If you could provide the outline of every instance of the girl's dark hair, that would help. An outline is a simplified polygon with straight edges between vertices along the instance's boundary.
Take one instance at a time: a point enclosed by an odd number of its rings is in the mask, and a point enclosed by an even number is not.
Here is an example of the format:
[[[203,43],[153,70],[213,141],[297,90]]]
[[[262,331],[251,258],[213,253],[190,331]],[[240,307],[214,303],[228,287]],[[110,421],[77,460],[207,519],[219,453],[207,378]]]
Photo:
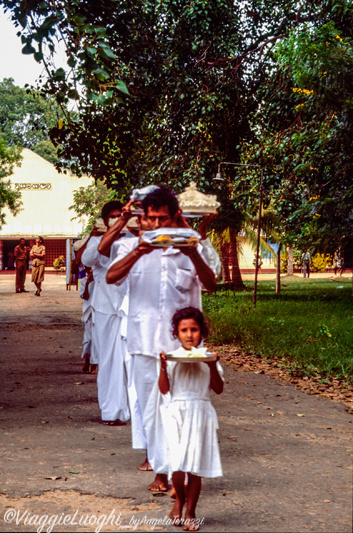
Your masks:
[[[41,245],[42,244],[44,244],[44,240],[43,237],[39,236],[36,237],[40,240]]]
[[[146,216],[148,211],[148,207],[158,210],[162,207],[167,206],[169,209],[170,216],[173,218],[179,209],[179,205],[178,200],[173,191],[169,188],[165,186],[162,186],[150,193],[142,200],[142,205]]]
[[[206,338],[209,332],[209,326],[202,312],[198,309],[194,307],[188,306],[190,307],[183,308],[176,311],[172,318],[172,333],[175,338],[177,338],[178,334],[179,323],[185,319],[194,319],[198,324],[200,328],[202,338]]]

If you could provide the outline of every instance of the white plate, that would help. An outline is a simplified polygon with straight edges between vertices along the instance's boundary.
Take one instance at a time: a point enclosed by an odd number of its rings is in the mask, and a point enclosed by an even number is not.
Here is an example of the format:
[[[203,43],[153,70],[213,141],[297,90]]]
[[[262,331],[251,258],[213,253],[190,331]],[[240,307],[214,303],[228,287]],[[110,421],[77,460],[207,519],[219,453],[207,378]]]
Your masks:
[[[154,247],[168,247],[172,246],[174,247],[189,246],[193,244],[187,242],[191,238],[195,238],[201,241],[201,236],[195,231],[189,228],[158,228],[160,229],[149,231],[145,231],[142,236],[142,240],[148,243]],[[168,241],[154,242],[156,238],[163,235],[164,235],[174,240],[172,241]],[[176,241],[175,243],[174,238]]]
[[[166,354],[166,356],[167,360],[181,362],[189,362],[187,363],[193,362],[191,363],[200,362],[212,362],[217,360],[217,356],[210,352],[206,352],[207,356],[205,357],[176,357],[171,354]]]

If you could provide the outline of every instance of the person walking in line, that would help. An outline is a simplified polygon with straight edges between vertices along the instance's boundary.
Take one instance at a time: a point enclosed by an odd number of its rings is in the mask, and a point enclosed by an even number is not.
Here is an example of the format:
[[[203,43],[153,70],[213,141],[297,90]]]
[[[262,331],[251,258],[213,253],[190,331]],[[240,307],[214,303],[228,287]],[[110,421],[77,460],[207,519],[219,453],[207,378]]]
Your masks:
[[[21,237],[19,244],[15,247],[14,251],[14,255],[16,263],[16,293],[29,292],[28,290],[25,290],[25,284],[27,267],[29,256],[29,248],[25,244],[25,239]]]
[[[30,255],[33,261],[32,264],[32,282],[35,284],[36,288],[35,296],[39,296],[42,291],[41,285],[44,279],[45,261],[45,250],[44,241],[43,237],[38,236],[35,240],[36,244],[31,248]]]
[[[309,252],[305,249],[301,257],[303,273],[303,277],[305,278],[308,277],[309,279],[310,275],[310,263],[311,257]]]
[[[175,525],[184,525],[184,531],[196,531],[200,528],[196,516],[196,507],[201,490],[201,477],[213,478],[223,475],[222,471],[217,434],[218,425],[216,412],[211,403],[211,389],[217,394],[223,393],[223,371],[217,354],[213,361],[202,360],[207,349],[198,348],[202,341],[208,335],[208,326],[204,316],[198,308],[188,307],[177,311],[172,318],[173,336],[180,341],[181,347],[170,355],[183,359],[183,362],[168,360],[164,352],[160,353],[161,364],[159,376],[159,388],[162,395],[170,394],[169,402],[161,406],[162,421],[167,442],[169,476],[172,480],[176,495],[175,502],[169,516]],[[183,506],[186,505],[185,517],[183,519]],[[191,353],[192,362],[187,361]]]
[[[124,363],[124,353],[121,346],[121,317],[119,312],[126,293],[125,285],[110,287],[106,282],[107,269],[110,262],[110,251],[112,245],[115,241],[119,243],[123,228],[128,220],[125,216],[123,206],[119,201],[113,200],[103,206],[101,214],[106,231],[98,236],[92,234],[88,241],[81,259],[84,266],[92,268],[94,281],[94,287],[91,304],[93,311],[92,344],[91,363],[98,364],[98,375],[97,379],[98,397],[102,423],[108,426],[124,426],[130,418],[130,412],[128,402],[126,373]]]

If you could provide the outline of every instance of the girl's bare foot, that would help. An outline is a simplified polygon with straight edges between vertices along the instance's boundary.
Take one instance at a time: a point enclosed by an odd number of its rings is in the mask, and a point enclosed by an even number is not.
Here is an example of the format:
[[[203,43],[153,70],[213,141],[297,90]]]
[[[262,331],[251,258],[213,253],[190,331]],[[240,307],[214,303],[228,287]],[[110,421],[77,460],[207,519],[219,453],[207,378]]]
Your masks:
[[[93,374],[97,374],[98,372],[98,367],[97,369],[98,365],[96,364],[91,364],[90,367],[90,373]]]
[[[177,526],[181,526],[182,524],[182,514],[183,506],[180,501],[181,500],[176,500],[169,514],[169,518],[173,521],[173,525]]]
[[[170,493],[170,498],[175,499],[176,497],[176,492],[174,487],[173,485]]]
[[[185,517],[183,531],[198,531],[199,529],[199,523],[197,522],[195,517],[187,517],[187,515],[185,515]]]

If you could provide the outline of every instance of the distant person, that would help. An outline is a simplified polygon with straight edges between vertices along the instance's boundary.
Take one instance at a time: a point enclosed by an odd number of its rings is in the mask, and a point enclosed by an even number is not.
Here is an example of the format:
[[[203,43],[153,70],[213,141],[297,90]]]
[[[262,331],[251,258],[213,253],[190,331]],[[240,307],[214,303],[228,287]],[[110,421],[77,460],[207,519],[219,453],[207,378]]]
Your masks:
[[[35,285],[37,289],[34,296],[40,296],[41,291],[42,293],[41,285],[44,279],[45,259],[45,250],[44,241],[42,237],[38,236],[35,240],[36,244],[32,248],[30,252],[30,256],[32,259],[32,281]]]
[[[304,278],[308,277],[309,279],[310,275],[310,263],[311,257],[309,252],[305,249],[301,257],[302,266],[303,272],[303,276]]]
[[[92,315],[93,311],[91,303],[92,303],[92,299],[94,286],[93,272],[91,268],[85,266],[86,273],[86,277],[83,278],[80,284],[80,296],[83,300],[82,321],[84,325],[83,348],[82,357],[84,360],[84,364],[82,370],[85,374],[90,372],[91,349],[92,341]],[[91,372],[96,369],[96,364],[91,364]]]
[[[27,266],[28,261],[29,257],[29,248],[25,244],[25,239],[21,237],[19,244],[15,248],[13,254],[15,258],[16,262],[16,282],[15,280],[16,288],[16,293],[26,292],[30,292],[25,289],[25,285]]]
[[[341,248],[339,248],[335,253],[333,263],[335,276],[337,275],[337,271],[339,271],[339,276],[342,276],[344,269],[344,259],[343,254]]]

